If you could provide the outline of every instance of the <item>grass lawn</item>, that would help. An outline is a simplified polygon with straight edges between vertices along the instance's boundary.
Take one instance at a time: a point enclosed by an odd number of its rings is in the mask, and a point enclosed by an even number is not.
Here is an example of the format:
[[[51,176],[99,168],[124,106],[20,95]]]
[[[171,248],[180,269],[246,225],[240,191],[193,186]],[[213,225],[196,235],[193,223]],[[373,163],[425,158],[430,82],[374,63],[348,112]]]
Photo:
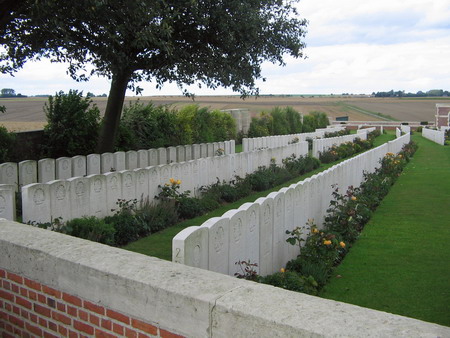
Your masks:
[[[129,244],[122,249],[124,249],[143,254],[156,257],[167,260],[171,260],[172,240],[177,233],[189,226],[198,226],[210,218],[223,215],[226,211],[239,208],[239,206],[247,202],[253,202],[260,197],[266,197],[270,192],[280,190],[281,188],[305,179],[334,165],[339,162],[334,162],[336,163],[323,164],[317,169],[307,174],[291,180],[282,185],[273,188],[273,189],[257,193],[235,202],[224,206],[209,213],[199,217],[185,221],[144,238]],[[375,139],[374,145],[378,146],[386,142],[395,138],[395,134],[391,133],[387,134],[383,134]]]
[[[335,271],[334,276],[321,293],[322,297],[336,300],[445,325],[450,327],[450,252],[448,242],[450,238],[450,146],[441,146],[415,134],[412,139],[419,144],[419,149],[396,183],[376,211],[359,238],[342,263]]]

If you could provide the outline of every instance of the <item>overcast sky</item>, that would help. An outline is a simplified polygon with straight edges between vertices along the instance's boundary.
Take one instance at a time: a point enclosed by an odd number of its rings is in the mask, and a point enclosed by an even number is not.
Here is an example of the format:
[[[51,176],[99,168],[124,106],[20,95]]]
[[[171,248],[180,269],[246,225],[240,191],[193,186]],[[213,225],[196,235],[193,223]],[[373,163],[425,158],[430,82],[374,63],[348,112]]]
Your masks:
[[[446,0],[320,0],[301,0],[298,6],[301,17],[309,19],[308,32],[306,38],[307,47],[304,52],[308,59],[285,58],[287,66],[281,67],[269,63],[263,65],[263,75],[267,78],[267,82],[258,82],[261,94],[313,94],[370,93],[379,91],[402,90],[409,92],[425,91],[432,89],[450,89],[450,1]],[[67,66],[40,60],[40,62],[30,62],[13,77],[6,75],[0,75],[0,88],[12,88],[25,95],[52,94],[60,90],[75,89],[92,92],[96,95],[109,92],[109,83],[106,79],[94,77],[87,83],[77,83],[66,74]],[[153,83],[140,83],[144,95],[180,95],[181,91],[174,85],[168,84],[158,91]],[[233,94],[230,90],[223,89],[211,90],[190,87],[196,95],[225,94]]]

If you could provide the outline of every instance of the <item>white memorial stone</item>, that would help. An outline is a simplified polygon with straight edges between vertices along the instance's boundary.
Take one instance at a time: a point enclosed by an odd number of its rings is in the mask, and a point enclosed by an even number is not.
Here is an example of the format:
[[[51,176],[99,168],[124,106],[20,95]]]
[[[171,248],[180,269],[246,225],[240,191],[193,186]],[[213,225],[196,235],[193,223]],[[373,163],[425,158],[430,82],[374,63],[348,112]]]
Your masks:
[[[127,170],[133,170],[137,168],[138,168],[138,155],[136,151],[128,151],[125,153],[126,169]]]
[[[176,147],[168,147],[167,150],[167,163],[173,163],[177,162],[177,160]]]
[[[88,176],[90,188],[89,187],[90,201],[90,215],[100,218],[103,218],[111,214],[111,211],[107,209],[107,203],[106,180],[106,175],[91,175]]]
[[[228,267],[229,275],[233,277],[235,273],[242,273],[241,269],[237,263],[241,261],[247,261],[251,258],[247,256],[247,251],[245,247],[246,242],[245,238],[246,226],[245,222],[246,216],[246,212],[242,210],[229,210],[221,217],[224,218],[229,219],[229,248]],[[251,263],[255,263],[254,259]]]
[[[18,165],[15,163],[9,162],[4,163],[0,164],[0,183],[3,184],[10,184],[15,186],[15,190],[17,193],[18,189]]]
[[[106,209],[109,215],[114,213],[114,212],[119,210],[119,207],[117,203],[119,199],[123,199],[122,192],[122,174],[119,172],[110,172],[103,175],[105,177],[106,199]]]
[[[126,165],[125,152],[119,151],[114,153],[113,152],[114,165],[115,171],[122,171],[126,169]]]
[[[149,201],[149,170],[144,168],[139,168],[141,169],[135,169],[136,183],[136,190],[135,195],[139,203]],[[152,194],[151,199],[153,199],[153,195]]]
[[[114,166],[114,155],[111,153],[104,153],[102,154],[101,155],[101,173],[104,173],[117,171],[117,170]]]
[[[34,183],[22,187],[22,222],[26,224],[39,224],[50,223],[52,219],[51,214],[50,189],[48,184]]]
[[[272,249],[273,257],[273,268],[272,273],[279,271],[284,267],[287,262],[288,261],[284,261],[285,257],[284,256],[285,247],[289,244],[285,240],[285,224],[284,213],[285,209],[284,200],[284,191],[280,191],[276,192],[273,192],[268,195],[268,197],[273,199],[273,207],[274,205],[273,214],[274,219],[273,228],[273,245]]]
[[[228,275],[229,271],[229,219],[221,217],[215,217],[210,219],[203,223],[201,227],[205,227],[208,228],[209,238],[209,245],[208,243],[209,251],[209,263],[208,270]]]
[[[15,190],[18,185],[8,184],[0,184],[0,217],[8,220],[15,221],[16,217],[16,207]]]
[[[71,158],[65,157],[56,158],[55,169],[56,167],[55,174],[57,180],[63,179],[67,179],[71,177],[72,177],[72,162]]]
[[[86,175],[90,175],[99,174],[101,173],[101,156],[98,154],[88,154],[86,158],[86,165],[87,169],[86,171]]]
[[[185,147],[183,145],[179,145],[175,147],[176,149],[176,162],[183,162],[186,160],[186,156]]]
[[[149,170],[149,184],[148,188],[149,192],[149,202],[154,202],[155,198],[159,193],[159,190],[158,185],[162,184],[166,184],[160,179],[160,174],[161,168],[160,166],[156,166],[154,167],[150,167],[146,170]]]
[[[158,157],[158,164],[160,165],[164,165],[168,163],[167,151],[166,148],[159,148],[157,149]],[[152,158],[150,158],[150,161],[152,161]],[[152,165],[152,163],[149,164]]]
[[[193,160],[192,149],[193,148],[192,145],[186,145],[184,146],[185,150],[185,161],[188,161]]]
[[[208,269],[208,227],[190,226],[179,233],[172,239],[172,261],[176,263],[181,263],[186,265],[204,269]]]
[[[50,191],[50,195],[51,213],[53,220],[59,219],[60,221],[65,222],[73,218],[71,217],[70,200],[70,182],[63,180],[56,180],[48,183]]]
[[[45,183],[50,181],[55,180],[55,159],[46,158],[38,161],[38,179],[39,183]]]
[[[72,165],[72,170],[71,177],[80,177],[85,176],[87,171],[86,168],[86,162],[87,160],[85,156],[77,155],[79,156],[76,156],[72,157],[71,161]]]
[[[89,216],[90,210],[89,185],[89,180],[85,177],[75,177],[67,180],[70,184],[69,193],[71,216],[72,219],[76,218],[80,218],[85,216]]]
[[[260,205],[256,203],[245,203],[239,207],[239,210],[245,211],[245,219],[243,228],[244,232],[245,246],[247,260],[250,259],[250,261],[258,263],[258,266],[255,270],[259,273],[260,269],[259,265],[260,253],[259,249],[260,245]]]
[[[255,204],[259,204],[260,230],[259,239],[259,273],[262,277],[271,274],[272,274],[274,268],[273,263],[273,242],[274,220],[274,210],[273,199],[269,197],[262,198],[258,198],[255,202]]]
[[[196,160],[197,159],[201,158],[200,145],[198,144],[193,144],[192,147],[192,159]]]
[[[137,151],[138,161],[138,168],[145,168],[150,165],[149,162],[149,158],[150,150],[139,150]],[[154,150],[154,155],[157,160],[157,154],[155,150],[153,149],[151,150]],[[157,163],[153,164],[156,165],[157,165]]]
[[[19,173],[19,186],[23,186],[37,182],[37,165],[36,161],[28,160],[20,162],[19,163],[19,167],[18,165]]]
[[[136,199],[137,199],[136,194],[136,173],[133,171],[126,170],[120,172],[122,176],[122,198],[126,201],[130,201]]]

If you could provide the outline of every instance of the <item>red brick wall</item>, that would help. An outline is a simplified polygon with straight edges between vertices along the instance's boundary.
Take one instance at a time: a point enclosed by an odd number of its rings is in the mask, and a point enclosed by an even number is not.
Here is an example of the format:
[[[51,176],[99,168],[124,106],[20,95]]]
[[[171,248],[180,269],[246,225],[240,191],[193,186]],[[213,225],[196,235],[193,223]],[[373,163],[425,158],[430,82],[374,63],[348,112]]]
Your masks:
[[[106,308],[100,305],[50,287],[7,271],[0,269],[0,332],[3,337],[15,337],[19,336],[26,337],[34,336],[45,337],[84,337],[88,336],[103,337],[115,337],[119,336],[134,337],[181,337],[177,335],[110,308]]]

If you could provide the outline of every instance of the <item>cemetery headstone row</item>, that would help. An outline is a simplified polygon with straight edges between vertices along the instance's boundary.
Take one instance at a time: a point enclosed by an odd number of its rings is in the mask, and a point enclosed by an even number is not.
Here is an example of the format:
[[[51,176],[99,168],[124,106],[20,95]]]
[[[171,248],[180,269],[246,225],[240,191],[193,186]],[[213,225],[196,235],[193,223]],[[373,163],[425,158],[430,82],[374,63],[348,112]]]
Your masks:
[[[432,141],[441,145],[444,145],[445,143],[445,131],[443,130],[440,131],[434,130],[427,128],[423,128],[422,131],[422,136]]]
[[[113,209],[117,209],[116,203],[118,199],[145,201],[153,201],[155,196],[159,193],[158,185],[163,185],[169,182],[170,178],[181,180],[181,191],[189,191],[194,195],[198,195],[200,187],[210,185],[219,181],[229,182],[236,176],[244,177],[248,174],[254,172],[261,166],[267,166],[273,161],[280,165],[283,159],[295,154],[297,157],[307,155],[309,147],[305,141],[287,146],[244,153],[215,156],[193,160],[126,170],[115,171],[102,174],[94,174],[83,177],[70,178],[63,180],[55,180],[45,183],[32,183],[22,187],[23,222],[47,223],[60,217],[63,221],[84,216],[92,216],[103,217],[113,214]],[[116,166],[121,163],[112,163]],[[102,160],[107,160],[104,155]],[[127,159],[122,156],[121,160]]]
[[[332,197],[333,185],[337,185],[342,191],[349,186],[359,186],[363,180],[363,172],[372,172],[380,165],[379,161],[386,153],[400,150],[404,144],[409,143],[409,133],[402,137],[344,161],[322,172],[302,181],[258,199],[253,203],[246,203],[237,209],[228,211],[220,217],[211,218],[199,226],[192,226],[183,230],[173,238],[172,247],[172,261],[233,276],[236,272],[241,274],[240,267],[235,263],[243,260],[257,263],[257,273],[264,276],[278,271],[290,260],[296,257],[299,253],[299,247],[288,244],[286,230],[292,231],[295,227],[301,227],[305,239],[307,234],[306,223],[311,218],[320,227],[323,223],[327,208]]]
[[[313,140],[312,156],[319,158],[319,153],[326,151],[333,146],[338,146],[346,142],[353,142],[357,137],[363,140],[367,140],[367,133],[363,132],[365,133],[360,133],[336,137],[326,138],[321,139],[317,138]]]
[[[223,154],[231,154],[235,153],[235,140],[205,144],[197,144],[173,147],[134,151],[96,154],[92,154],[85,156],[63,157],[55,159],[48,158],[37,161],[38,162],[29,160],[18,163],[7,162],[0,165],[0,184],[10,184],[15,185],[15,191],[18,191],[19,187],[33,183],[45,183],[55,180],[64,179],[124,170],[132,170],[157,165],[194,160],[196,159],[216,156],[218,153]]]

